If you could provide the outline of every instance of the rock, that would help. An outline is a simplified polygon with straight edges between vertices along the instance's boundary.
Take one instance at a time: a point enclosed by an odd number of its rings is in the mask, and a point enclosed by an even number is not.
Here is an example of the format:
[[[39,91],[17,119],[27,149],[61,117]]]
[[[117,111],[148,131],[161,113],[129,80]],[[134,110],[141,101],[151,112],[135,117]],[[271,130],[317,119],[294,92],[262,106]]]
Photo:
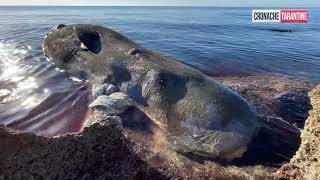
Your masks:
[[[294,165],[289,164],[285,164],[282,168],[279,169],[275,178],[277,180],[283,180],[287,179],[294,180],[302,180],[304,179],[301,171],[300,168]]]
[[[288,162],[288,161],[294,154],[297,151],[300,144],[300,130],[289,123],[280,118],[272,117],[267,117],[265,116],[260,118],[264,120],[264,126],[253,139],[248,147],[248,149],[241,159],[236,160],[237,163],[249,165],[260,164],[280,164],[284,162]]]
[[[109,95],[113,93],[118,91],[118,88],[115,86],[111,84],[101,84],[103,85],[99,85],[93,88],[93,96],[96,97],[104,95]]]
[[[149,179],[165,177],[145,162],[132,150],[132,144],[127,140],[119,129],[110,121],[105,121],[100,123],[96,123],[86,128],[80,134],[70,134],[52,138],[40,137],[30,133],[24,133],[0,127],[0,179],[69,179],[139,179],[144,178]]]
[[[310,100],[308,96],[308,90],[304,89],[304,90],[295,91],[291,91],[283,93],[277,96],[274,103],[274,107],[278,107],[277,112],[278,115],[287,121],[292,124],[296,124],[297,127],[302,128],[303,128],[305,121],[308,117],[308,111],[312,108],[310,104]]]
[[[133,102],[126,94],[122,93],[118,92],[120,93],[114,93],[109,96],[104,95],[100,96],[88,106],[91,108],[98,108],[99,110],[103,110],[104,113],[109,115],[120,114],[122,113],[130,107],[134,106],[134,104]]]
[[[309,117],[306,121],[304,130],[302,132],[301,138],[302,142],[300,147],[295,156],[291,159],[290,163],[300,168],[303,173],[304,179],[311,180],[320,179],[320,86],[317,86],[309,95],[311,100],[311,104],[313,108],[309,113]]]
[[[311,82],[307,82],[276,75],[254,75],[250,76],[245,76],[237,77],[233,76],[219,77],[215,77],[220,82],[230,87],[245,98],[251,104],[255,107],[260,116],[263,121],[264,126],[252,140],[247,151],[239,161],[243,164],[282,164],[287,162],[294,156],[300,145],[300,130],[304,125],[304,123],[308,116],[308,112],[311,108],[308,92],[315,88],[316,84]]]
[[[129,96],[126,94],[121,92],[118,92],[110,94],[109,98],[110,97],[116,99],[129,99]]]

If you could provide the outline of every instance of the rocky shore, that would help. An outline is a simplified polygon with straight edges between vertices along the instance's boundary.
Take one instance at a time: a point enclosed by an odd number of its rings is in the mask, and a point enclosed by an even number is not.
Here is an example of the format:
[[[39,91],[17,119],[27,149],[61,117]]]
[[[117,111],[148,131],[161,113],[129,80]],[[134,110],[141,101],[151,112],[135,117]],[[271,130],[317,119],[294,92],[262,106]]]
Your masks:
[[[71,134],[53,138],[40,137],[33,134],[19,132],[1,127],[0,130],[0,147],[1,151],[0,156],[0,176],[4,179],[108,179],[112,178],[123,179],[130,178],[134,179],[164,177],[155,169],[151,167],[138,156],[132,149],[132,145],[123,135],[122,131],[116,127],[111,121],[106,120],[97,123],[85,129],[80,134]]]
[[[305,179],[309,180],[320,179],[320,119],[320,86],[317,86],[314,90],[310,92],[309,96],[311,100],[312,109],[309,113],[309,117],[306,121],[304,131],[303,129],[301,137],[302,141],[301,146],[289,163],[285,165],[279,170],[277,178],[280,179]]]

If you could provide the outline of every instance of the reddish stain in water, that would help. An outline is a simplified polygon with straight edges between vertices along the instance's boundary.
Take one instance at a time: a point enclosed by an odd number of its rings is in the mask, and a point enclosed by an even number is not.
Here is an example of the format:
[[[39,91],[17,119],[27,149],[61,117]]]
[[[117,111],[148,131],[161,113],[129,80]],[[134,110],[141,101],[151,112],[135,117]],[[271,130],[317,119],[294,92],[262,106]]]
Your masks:
[[[12,113],[7,113],[8,115],[0,114],[3,118],[2,123],[0,119],[0,123],[4,124],[8,127],[19,130],[27,132],[33,132],[38,135],[50,137],[54,136],[68,133],[72,133],[81,131],[84,123],[89,112],[88,106],[90,95],[89,87],[81,85],[76,85],[71,88],[63,92],[55,93],[52,94],[45,99],[39,104],[30,110],[31,111]],[[6,107],[11,107],[13,106],[7,103]],[[17,107],[19,102],[10,102],[17,105]],[[7,121],[4,119],[9,119]]]

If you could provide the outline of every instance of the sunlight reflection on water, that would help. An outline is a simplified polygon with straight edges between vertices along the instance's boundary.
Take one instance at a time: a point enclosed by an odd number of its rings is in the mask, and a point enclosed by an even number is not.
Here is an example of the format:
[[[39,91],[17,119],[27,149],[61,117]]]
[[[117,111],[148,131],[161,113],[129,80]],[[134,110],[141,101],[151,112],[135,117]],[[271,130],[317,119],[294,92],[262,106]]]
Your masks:
[[[6,43],[2,41],[0,44],[0,55],[2,71],[0,77],[1,81],[8,81],[14,83],[16,83],[16,87],[10,90],[3,89],[2,92],[6,94],[7,97],[2,100],[2,103],[7,103],[22,98],[26,98],[23,96],[27,93],[31,93],[35,89],[39,87],[34,77],[25,77],[25,69],[21,68],[21,64],[20,61],[25,58],[28,54],[28,50],[33,49],[29,46],[26,47],[28,48],[18,47],[14,44],[10,43]],[[29,109],[34,107],[41,102],[39,98],[34,93],[34,95],[27,97],[20,105],[24,107],[25,109]],[[9,94],[10,91],[10,96]]]
[[[33,57],[35,53],[31,46],[23,46],[15,44],[13,41],[0,41],[0,119],[0,123],[6,126],[29,132],[34,132],[39,135],[50,136],[73,132],[77,132],[81,130],[88,111],[87,105],[89,94],[86,86],[80,82],[76,83],[69,80],[63,71],[56,70],[54,66],[46,61],[44,57],[40,58],[36,63]],[[31,57],[31,64],[26,60]]]

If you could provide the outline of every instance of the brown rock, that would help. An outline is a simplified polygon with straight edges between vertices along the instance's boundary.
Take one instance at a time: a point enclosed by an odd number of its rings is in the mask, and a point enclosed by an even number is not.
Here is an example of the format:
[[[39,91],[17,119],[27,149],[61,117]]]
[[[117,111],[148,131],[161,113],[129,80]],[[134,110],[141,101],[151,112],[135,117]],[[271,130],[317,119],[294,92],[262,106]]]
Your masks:
[[[302,171],[305,179],[315,180],[316,179],[320,179],[320,86],[317,86],[309,95],[311,99],[311,103],[313,108],[309,113],[310,114],[306,122],[305,127],[301,135],[302,141],[301,145],[296,155],[292,158],[291,163],[299,167]]]
[[[301,172],[300,168],[294,165],[290,164],[287,164],[285,165],[277,172],[277,176],[274,178],[277,180],[303,180],[302,172]]]
[[[0,128],[0,177],[4,177],[4,179],[88,179],[132,178],[147,178],[161,176],[158,172],[151,168],[134,153],[131,147],[131,143],[126,140],[119,129],[109,122],[101,122],[84,129],[83,133],[66,135],[52,138],[39,137],[33,134],[28,134],[2,128]]]

